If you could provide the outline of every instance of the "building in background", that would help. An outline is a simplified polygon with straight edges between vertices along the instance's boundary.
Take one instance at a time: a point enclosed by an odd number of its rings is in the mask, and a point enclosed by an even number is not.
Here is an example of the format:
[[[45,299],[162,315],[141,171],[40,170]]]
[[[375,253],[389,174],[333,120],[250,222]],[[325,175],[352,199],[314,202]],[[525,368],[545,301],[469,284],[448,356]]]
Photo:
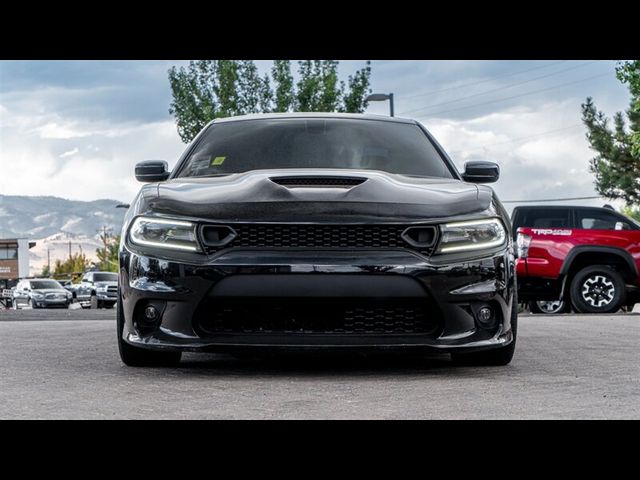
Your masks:
[[[5,288],[10,288],[16,284],[18,279],[29,276],[29,249],[35,246],[36,242],[31,242],[24,237],[19,239],[0,239],[0,289]]]

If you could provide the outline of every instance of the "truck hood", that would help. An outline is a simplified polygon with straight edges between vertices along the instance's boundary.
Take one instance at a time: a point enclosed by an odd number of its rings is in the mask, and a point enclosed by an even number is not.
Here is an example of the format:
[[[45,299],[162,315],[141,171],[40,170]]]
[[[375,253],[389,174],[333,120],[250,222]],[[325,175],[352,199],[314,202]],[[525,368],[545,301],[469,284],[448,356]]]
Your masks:
[[[217,177],[179,178],[157,184],[157,195],[145,195],[147,205],[142,210],[168,215],[187,216],[218,221],[283,222],[420,221],[429,218],[443,218],[485,211],[491,204],[493,193],[491,189],[453,179],[403,176],[379,171],[337,169],[288,169],[284,170],[259,170]],[[296,183],[324,184],[319,186],[299,187]]]

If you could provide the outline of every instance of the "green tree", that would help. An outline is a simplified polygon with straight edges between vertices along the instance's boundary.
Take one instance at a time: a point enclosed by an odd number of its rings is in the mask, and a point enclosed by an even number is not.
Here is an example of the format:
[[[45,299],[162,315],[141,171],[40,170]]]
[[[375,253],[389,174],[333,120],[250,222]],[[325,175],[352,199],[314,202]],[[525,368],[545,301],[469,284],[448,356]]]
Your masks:
[[[67,276],[76,273],[84,272],[91,263],[84,253],[80,252],[72,255],[63,261],[57,259],[54,264],[54,277]]]
[[[120,240],[120,236],[110,236],[106,233],[107,237],[104,233],[101,236],[101,241],[106,244],[106,250],[105,247],[96,249],[96,254],[98,258],[98,266],[101,271],[105,271],[118,272],[118,251]]]
[[[625,215],[639,222],[640,222],[640,208],[628,205],[624,207],[623,207],[621,211]]]
[[[44,265],[40,276],[45,278],[50,276],[51,274],[50,270],[49,265]]]
[[[614,115],[612,125],[603,112],[598,111],[590,96],[582,106],[582,119],[587,129],[587,137],[592,149],[598,153],[590,162],[590,170],[595,176],[595,183],[597,191],[602,195],[608,198],[619,198],[632,205],[640,203],[640,60],[619,63],[616,72],[619,80],[628,85],[631,96],[630,106],[626,113],[618,112]]]
[[[274,109],[275,112],[287,112],[293,109],[296,100],[293,79],[291,72],[290,60],[275,60],[272,68],[271,73],[275,87],[274,102],[275,102]]]
[[[215,118],[254,113],[283,112],[294,111],[311,112],[318,111],[363,112],[367,105],[365,98],[370,91],[369,86],[371,71],[370,62],[362,69],[349,76],[347,84],[339,81],[338,70],[339,62],[332,60],[308,60],[298,62],[298,80],[295,86],[289,60],[275,60],[270,72],[261,77],[254,62],[247,60],[192,60],[187,67],[172,67],[168,73],[172,97],[169,111],[175,118],[179,135],[184,142],[190,142],[206,124]]]

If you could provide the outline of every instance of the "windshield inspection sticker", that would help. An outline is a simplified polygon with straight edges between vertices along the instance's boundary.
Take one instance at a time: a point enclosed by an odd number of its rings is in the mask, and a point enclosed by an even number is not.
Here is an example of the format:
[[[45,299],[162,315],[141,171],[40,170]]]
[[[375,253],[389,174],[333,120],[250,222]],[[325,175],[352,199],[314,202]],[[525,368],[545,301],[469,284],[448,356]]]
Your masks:
[[[217,156],[211,160],[210,166],[218,166],[223,164],[226,158],[225,156]]]
[[[572,230],[560,229],[532,229],[532,230],[534,234],[545,235],[557,235],[568,236],[572,234]]]

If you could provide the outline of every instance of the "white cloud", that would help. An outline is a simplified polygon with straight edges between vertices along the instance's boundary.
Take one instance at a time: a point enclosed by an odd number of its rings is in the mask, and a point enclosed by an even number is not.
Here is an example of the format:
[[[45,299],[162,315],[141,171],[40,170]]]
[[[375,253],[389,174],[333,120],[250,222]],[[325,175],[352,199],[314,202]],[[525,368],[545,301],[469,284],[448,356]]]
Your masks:
[[[65,198],[87,200],[102,198],[112,198],[129,202],[139,189],[133,173],[135,162],[152,158],[166,159],[172,166],[185,147],[177,135],[173,121],[133,125],[118,125],[111,129],[106,125],[98,126],[89,132],[74,131],[71,127],[57,131],[69,133],[64,135],[49,135],[52,130],[38,130],[39,135],[30,135],[19,126],[26,126],[20,119],[10,122],[15,127],[9,127],[3,122],[0,132],[2,139],[0,150],[3,166],[2,194],[23,195],[53,195]],[[73,141],[74,147],[69,149],[68,141]]]
[[[59,155],[59,158],[63,158],[70,157],[76,155],[79,151],[80,150],[76,147],[71,150],[69,150]]]
[[[132,173],[135,162],[146,159],[167,159],[171,167],[185,148],[167,111],[170,97],[166,71],[171,62],[69,62],[31,63],[28,77],[18,76],[25,64],[14,70],[12,64],[0,63],[3,73],[15,71],[17,75],[5,74],[0,89],[0,160],[2,167],[0,190],[3,194],[34,195],[53,195],[75,199],[115,198],[127,203],[140,188]],[[588,163],[593,154],[588,147],[580,120],[580,104],[588,94],[593,96],[599,108],[610,114],[627,106],[628,92],[614,77],[613,62],[596,62],[588,67],[501,93],[496,88],[523,81],[534,73],[511,74],[531,68],[530,62],[410,61],[373,61],[372,89],[381,92],[395,92],[396,112],[418,111],[417,115],[451,155],[459,168],[470,159],[495,160],[502,168],[502,178],[494,187],[503,199],[543,198],[596,195]],[[553,90],[538,96],[527,96],[478,108],[474,104],[538,90],[599,72],[611,72],[611,76],[594,82],[576,84],[570,89]],[[340,66],[342,77],[365,65],[363,61],[343,61]],[[373,102],[368,112],[388,114],[388,102]],[[459,110],[452,114],[428,115],[428,111],[442,111],[444,102]],[[544,67],[534,75],[566,69],[569,64]],[[259,67],[266,71],[272,64],[262,60]],[[471,100],[457,103],[462,96]],[[490,97],[482,92],[494,90]],[[537,62],[541,67],[552,62]]]

